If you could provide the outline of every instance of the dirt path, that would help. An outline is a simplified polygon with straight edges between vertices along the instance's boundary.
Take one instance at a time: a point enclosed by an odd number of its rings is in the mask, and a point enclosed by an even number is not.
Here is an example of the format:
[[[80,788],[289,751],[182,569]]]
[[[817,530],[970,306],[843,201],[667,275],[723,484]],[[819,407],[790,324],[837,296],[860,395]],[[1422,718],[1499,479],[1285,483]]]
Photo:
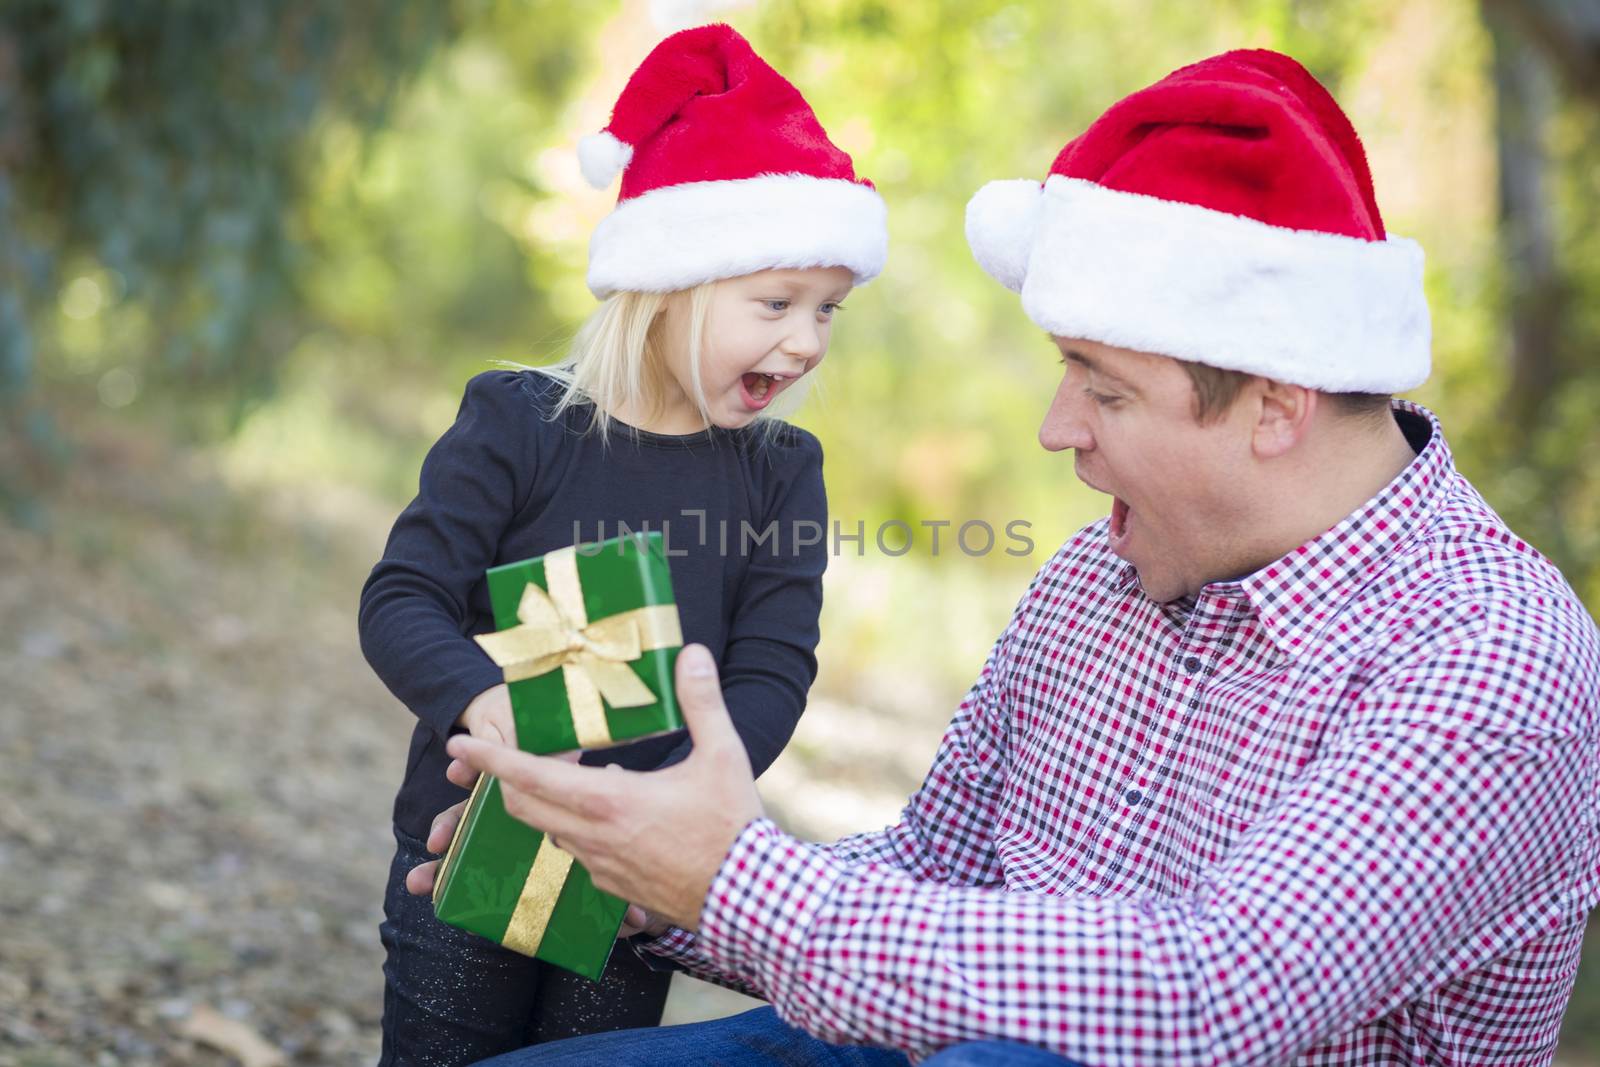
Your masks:
[[[387,504],[235,499],[200,462],[123,431],[93,439],[50,505],[50,529],[31,532],[0,524],[0,679],[0,1067],[248,1063],[352,1065],[375,1063],[381,987],[376,926],[389,849],[387,810],[403,759],[410,718],[369,672],[357,649],[353,614],[361,582],[387,531]],[[770,775],[775,815],[796,807],[802,831],[825,834],[861,801],[853,777],[885,817],[914,781],[902,737],[854,709],[819,701],[809,744],[799,744]],[[675,1021],[723,1014],[747,1003],[699,982],[679,979],[668,1014]],[[849,754],[829,753],[829,739],[849,730]],[[782,799],[804,791],[815,799],[804,810]],[[924,728],[920,746],[930,751],[938,732]]]

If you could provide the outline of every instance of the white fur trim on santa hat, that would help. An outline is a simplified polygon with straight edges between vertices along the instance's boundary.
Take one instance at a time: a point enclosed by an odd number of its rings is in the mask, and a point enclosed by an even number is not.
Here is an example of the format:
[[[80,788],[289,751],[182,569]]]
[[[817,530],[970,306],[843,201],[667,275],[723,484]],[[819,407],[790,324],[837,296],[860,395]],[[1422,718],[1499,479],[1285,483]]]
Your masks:
[[[633,147],[622,142],[607,130],[583,137],[578,141],[577,149],[581,172],[586,181],[594,188],[601,189],[608,187],[629,163],[633,155]]]
[[[965,232],[975,258],[987,272],[1013,291],[1021,291],[1025,279],[1043,188],[1039,182],[1027,179],[990,181],[972,197],[966,209]]]
[[[1253,374],[1331,392],[1392,393],[1414,388],[1428,378],[1432,330],[1423,285],[1423,252],[1415,242],[1392,235],[1380,242],[1277,226],[1197,206],[1108,189],[1092,182],[1055,175],[1048,179],[1034,209],[1031,232],[1020,232],[1028,205],[1013,201],[1009,215],[986,186],[968,207],[968,235],[981,265],[1005,285],[1021,292],[1024,310],[1034,322],[1056,336],[1080,338]],[[1027,265],[1019,275],[1013,265],[1022,255]]]
[[[588,285],[598,298],[620,291],[664,292],[689,288],[707,281],[735,277],[767,269],[838,266],[850,269],[858,286],[880,273],[887,255],[886,207],[872,188],[856,182],[791,174],[737,180],[697,182],[664,187],[621,202],[597,227],[590,241]]]

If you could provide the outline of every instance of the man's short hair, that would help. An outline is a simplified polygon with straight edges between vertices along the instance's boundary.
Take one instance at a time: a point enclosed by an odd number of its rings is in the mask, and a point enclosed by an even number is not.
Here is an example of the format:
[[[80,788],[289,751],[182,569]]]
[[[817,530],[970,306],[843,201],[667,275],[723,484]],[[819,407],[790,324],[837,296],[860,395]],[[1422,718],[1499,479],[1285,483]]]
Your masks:
[[[1193,387],[1195,417],[1202,425],[1214,421],[1230,408],[1247,382],[1256,376],[1243,372],[1218,368],[1205,364],[1179,360],[1180,364],[1189,375]],[[1386,416],[1390,408],[1391,397],[1386,394],[1360,393],[1325,393],[1337,411],[1344,415],[1375,420]]]

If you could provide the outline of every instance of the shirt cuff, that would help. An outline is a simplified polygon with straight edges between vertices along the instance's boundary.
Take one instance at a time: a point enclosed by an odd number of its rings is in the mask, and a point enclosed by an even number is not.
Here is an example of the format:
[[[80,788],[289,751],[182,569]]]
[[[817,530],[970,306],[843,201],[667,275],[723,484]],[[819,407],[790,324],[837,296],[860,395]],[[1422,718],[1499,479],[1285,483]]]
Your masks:
[[[679,964],[700,962],[701,958],[697,950],[697,940],[696,935],[674,925],[655,938],[637,938],[632,943],[641,956],[647,954]]]
[[[442,740],[449,737],[464,710],[477,696],[505,681],[504,672],[485,657],[481,663],[466,663],[453,672],[436,680],[431,705],[418,714],[432,727]]]
[[[684,963],[672,949],[661,944],[675,930],[656,938],[650,938],[640,935],[626,940],[627,946],[648,970],[668,973],[685,970]]]
[[[840,875],[837,865],[819,849],[782,832],[770,819],[760,818],[749,823],[731,847],[711,885],[701,913],[696,950],[722,970],[758,974],[769,983],[790,974],[805,961],[808,935]]]

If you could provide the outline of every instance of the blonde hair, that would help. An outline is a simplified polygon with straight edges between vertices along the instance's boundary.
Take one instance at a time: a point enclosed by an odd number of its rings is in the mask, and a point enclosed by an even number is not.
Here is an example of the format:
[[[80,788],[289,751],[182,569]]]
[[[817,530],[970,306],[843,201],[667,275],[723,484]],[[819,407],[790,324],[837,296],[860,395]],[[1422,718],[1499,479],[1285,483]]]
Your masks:
[[[674,299],[687,301],[687,348],[691,379],[691,397],[707,427],[711,425],[709,406],[701,379],[701,360],[716,281],[710,281],[686,290],[667,293],[625,291],[609,295],[576,332],[566,357],[555,364],[535,369],[558,381],[564,389],[551,417],[558,417],[572,406],[589,405],[594,409],[589,429],[607,440],[614,418],[610,412],[627,411],[649,418],[661,414],[673,385],[666,361],[663,334],[668,325],[667,304]],[[757,416],[756,421],[769,431],[804,398],[803,379]]]

